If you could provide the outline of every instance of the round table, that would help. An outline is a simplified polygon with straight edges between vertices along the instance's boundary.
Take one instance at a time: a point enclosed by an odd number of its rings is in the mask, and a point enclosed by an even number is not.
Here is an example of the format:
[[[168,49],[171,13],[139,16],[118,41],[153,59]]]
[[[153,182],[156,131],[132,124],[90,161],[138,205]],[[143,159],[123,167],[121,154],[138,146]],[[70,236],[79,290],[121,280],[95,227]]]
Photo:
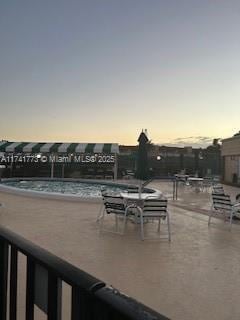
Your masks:
[[[140,202],[142,203],[145,199],[152,198],[159,198],[162,194],[162,192],[158,191],[160,192],[148,193],[121,193],[121,197],[122,197],[127,201],[134,203],[139,201]]]
[[[162,194],[162,192],[158,191],[159,192],[149,193],[121,193],[121,195],[124,199],[126,201],[126,205],[128,206],[131,205],[131,204],[141,208],[143,207],[144,201],[146,199],[153,198],[159,198]],[[138,217],[138,212],[136,212],[140,209],[136,208],[135,209],[136,211],[134,220],[133,222],[138,224],[139,222],[140,224],[140,220]],[[143,221],[146,222],[147,222],[147,220]]]
[[[188,183],[189,181],[195,189],[196,192],[200,192],[200,188],[202,184],[203,180],[203,178],[193,177],[189,177],[188,179]]]

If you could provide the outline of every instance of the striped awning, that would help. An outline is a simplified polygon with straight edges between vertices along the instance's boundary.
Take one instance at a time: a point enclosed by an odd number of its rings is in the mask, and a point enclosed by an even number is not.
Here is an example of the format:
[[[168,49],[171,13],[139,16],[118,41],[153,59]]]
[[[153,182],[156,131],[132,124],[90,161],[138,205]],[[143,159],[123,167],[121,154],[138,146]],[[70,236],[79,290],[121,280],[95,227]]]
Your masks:
[[[88,154],[95,153],[105,153],[103,154],[115,153],[113,154],[119,153],[119,145],[115,143],[49,143],[27,142],[10,142],[2,141],[0,144],[0,152],[13,153],[90,153]]]

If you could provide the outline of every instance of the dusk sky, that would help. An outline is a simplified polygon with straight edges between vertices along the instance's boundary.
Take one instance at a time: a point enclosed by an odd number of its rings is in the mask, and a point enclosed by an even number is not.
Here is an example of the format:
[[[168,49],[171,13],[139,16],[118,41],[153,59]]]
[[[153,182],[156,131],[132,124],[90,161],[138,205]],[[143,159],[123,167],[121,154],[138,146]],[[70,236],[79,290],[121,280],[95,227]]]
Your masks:
[[[240,1],[224,0],[181,1],[161,0],[46,0],[36,1],[14,0],[0,1],[0,138],[12,141],[71,142],[116,142],[122,144],[136,144],[137,137],[142,128],[147,128],[150,137],[154,143],[179,143],[199,140],[206,143],[208,139],[229,137],[240,130]]]

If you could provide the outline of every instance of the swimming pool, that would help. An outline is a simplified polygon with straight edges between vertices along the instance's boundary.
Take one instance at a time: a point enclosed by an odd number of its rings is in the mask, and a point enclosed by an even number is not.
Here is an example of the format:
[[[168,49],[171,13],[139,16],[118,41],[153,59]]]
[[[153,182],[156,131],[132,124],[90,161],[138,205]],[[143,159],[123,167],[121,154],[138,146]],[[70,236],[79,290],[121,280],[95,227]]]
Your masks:
[[[128,186],[120,185],[122,184],[105,183],[93,182],[77,181],[55,180],[20,180],[19,179],[13,180],[3,180],[0,185],[16,189],[46,193],[54,193],[70,195],[74,195],[85,198],[101,198],[101,190],[105,190],[112,193],[119,193],[127,190]]]

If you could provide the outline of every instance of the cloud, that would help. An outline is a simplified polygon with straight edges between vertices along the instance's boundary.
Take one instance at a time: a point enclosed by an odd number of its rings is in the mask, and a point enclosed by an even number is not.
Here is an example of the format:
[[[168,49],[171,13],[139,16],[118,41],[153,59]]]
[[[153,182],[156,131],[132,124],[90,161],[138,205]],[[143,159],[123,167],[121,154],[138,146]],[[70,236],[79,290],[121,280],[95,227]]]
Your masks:
[[[159,143],[159,145],[173,146],[178,147],[184,147],[191,146],[195,148],[204,148],[212,144],[213,140],[213,137],[203,136],[191,136],[189,137],[180,137],[175,139],[168,142],[163,143]]]

